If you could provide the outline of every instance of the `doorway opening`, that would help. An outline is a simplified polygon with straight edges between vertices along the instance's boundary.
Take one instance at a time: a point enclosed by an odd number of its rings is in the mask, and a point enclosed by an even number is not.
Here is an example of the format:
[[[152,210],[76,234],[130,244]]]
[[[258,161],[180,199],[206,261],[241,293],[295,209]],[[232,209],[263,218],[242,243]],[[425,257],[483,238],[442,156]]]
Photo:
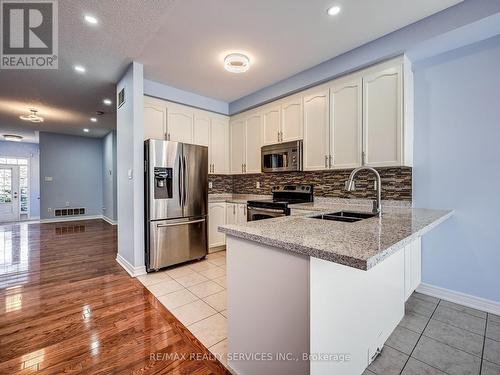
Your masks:
[[[31,203],[30,198],[30,167],[28,158],[16,157],[8,157],[0,156],[0,222],[9,222],[25,220],[30,220],[30,210]]]

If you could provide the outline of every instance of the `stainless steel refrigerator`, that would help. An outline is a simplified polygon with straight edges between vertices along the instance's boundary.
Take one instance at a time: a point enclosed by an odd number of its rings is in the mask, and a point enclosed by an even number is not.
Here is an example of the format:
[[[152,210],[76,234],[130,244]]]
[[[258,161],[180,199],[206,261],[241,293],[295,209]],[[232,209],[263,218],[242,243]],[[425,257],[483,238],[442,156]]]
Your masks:
[[[146,267],[148,272],[187,261],[205,257],[208,249],[207,229],[208,193],[208,147],[175,142],[149,139],[145,143],[145,231]]]

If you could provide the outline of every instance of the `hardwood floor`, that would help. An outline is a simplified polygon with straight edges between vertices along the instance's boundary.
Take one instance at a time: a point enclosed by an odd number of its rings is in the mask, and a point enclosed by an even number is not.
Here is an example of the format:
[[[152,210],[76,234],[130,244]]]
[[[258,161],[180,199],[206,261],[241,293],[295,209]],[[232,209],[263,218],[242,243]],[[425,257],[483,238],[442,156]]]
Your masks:
[[[77,222],[44,224],[16,224],[0,226],[0,374],[26,374],[30,373],[53,374],[71,373],[78,374],[168,374],[229,374],[223,365],[138,281],[130,277],[115,261],[117,243],[116,228],[101,220],[90,220]]]

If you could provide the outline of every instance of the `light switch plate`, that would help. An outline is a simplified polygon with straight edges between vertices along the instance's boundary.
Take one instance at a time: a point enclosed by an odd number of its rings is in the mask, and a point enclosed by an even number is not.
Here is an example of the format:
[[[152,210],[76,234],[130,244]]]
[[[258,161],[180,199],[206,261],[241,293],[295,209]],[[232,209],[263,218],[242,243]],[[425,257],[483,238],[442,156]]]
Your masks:
[[[53,177],[49,176],[45,176],[44,179],[45,182],[51,182],[53,181]]]
[[[212,189],[213,187],[213,183],[211,182],[210,181],[208,185],[209,189]]]
[[[128,172],[128,179],[131,180],[133,179],[133,169],[129,169]]]
[[[260,189],[260,183],[258,180],[256,183],[256,188],[259,189]]]

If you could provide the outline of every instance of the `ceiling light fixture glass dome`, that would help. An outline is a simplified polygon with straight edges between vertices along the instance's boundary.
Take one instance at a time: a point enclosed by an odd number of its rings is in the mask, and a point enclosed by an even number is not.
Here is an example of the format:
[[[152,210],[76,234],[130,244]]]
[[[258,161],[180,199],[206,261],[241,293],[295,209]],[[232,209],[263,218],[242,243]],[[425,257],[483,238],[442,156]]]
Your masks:
[[[29,122],[39,123],[44,121],[44,118],[40,116],[36,115],[38,111],[34,109],[30,109],[30,111],[31,113],[27,115],[21,115],[20,118],[21,119],[25,121],[31,121]]]
[[[250,66],[250,62],[249,58],[245,55],[240,53],[233,53],[226,56],[224,60],[224,68],[228,71],[234,73],[243,73],[249,70]]]

